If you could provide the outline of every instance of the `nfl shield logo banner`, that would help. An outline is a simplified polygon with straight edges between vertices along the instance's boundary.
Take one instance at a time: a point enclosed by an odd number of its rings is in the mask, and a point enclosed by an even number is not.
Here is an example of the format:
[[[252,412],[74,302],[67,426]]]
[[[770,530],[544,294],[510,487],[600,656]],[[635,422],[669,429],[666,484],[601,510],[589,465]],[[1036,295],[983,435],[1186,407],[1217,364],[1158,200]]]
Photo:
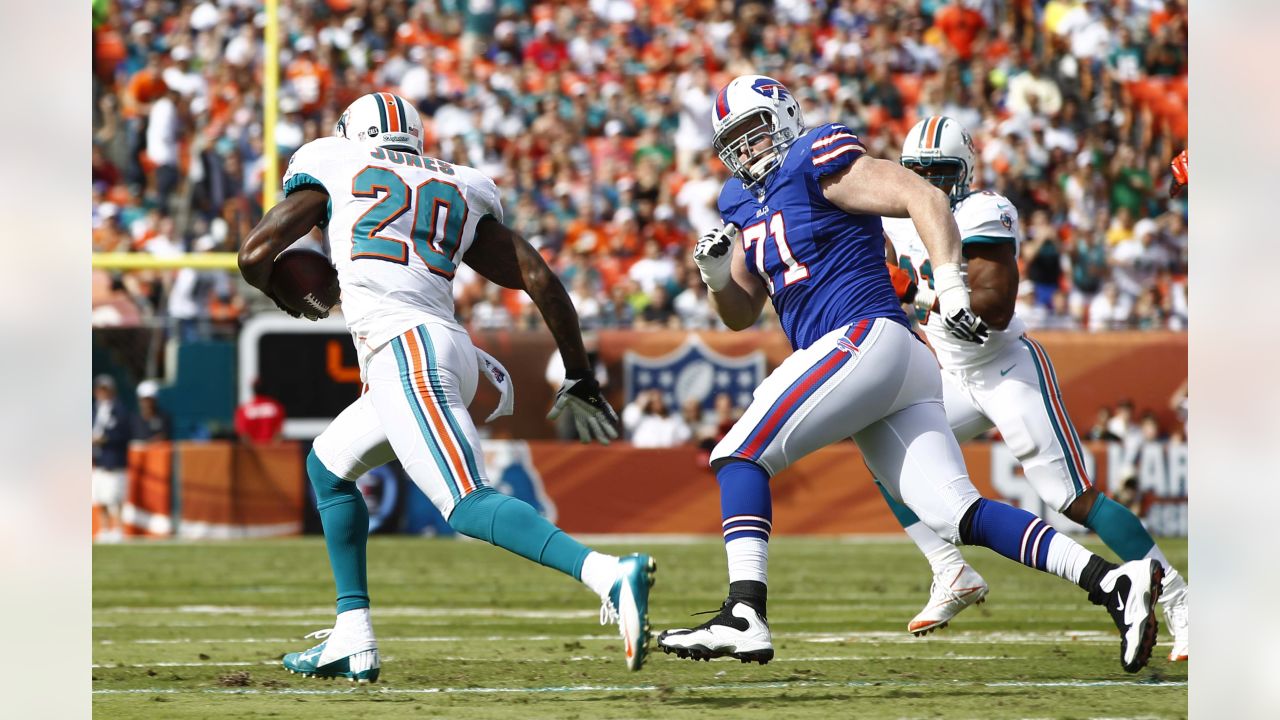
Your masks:
[[[738,357],[725,356],[711,349],[695,335],[690,335],[682,345],[672,352],[660,357],[643,357],[629,350],[624,356],[624,383],[627,403],[633,401],[639,393],[651,389],[659,389],[669,407],[680,408],[692,400],[705,409],[712,409],[716,395],[728,392],[735,406],[746,407],[750,403],[753,391],[765,376],[765,354],[760,349]]]

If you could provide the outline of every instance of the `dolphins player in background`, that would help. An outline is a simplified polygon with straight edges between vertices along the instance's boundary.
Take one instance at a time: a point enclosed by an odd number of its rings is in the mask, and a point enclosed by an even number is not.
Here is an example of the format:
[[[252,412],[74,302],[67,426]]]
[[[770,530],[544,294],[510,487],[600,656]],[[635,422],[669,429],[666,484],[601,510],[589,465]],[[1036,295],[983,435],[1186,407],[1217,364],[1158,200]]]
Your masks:
[[[845,125],[829,124],[806,130],[795,97],[776,79],[751,74],[735,78],[719,92],[713,107],[713,146],[733,175],[721,191],[719,206],[724,225],[702,236],[693,253],[715,310],[732,330],[751,328],[769,298],[794,351],[756,390],[751,405],[711,454],[721,491],[722,525],[729,570],[729,595],[713,618],[697,627],[664,631],[657,641],[664,651],[695,660],[723,656],[766,663],[774,654],[767,618],[767,557],[772,525],[770,478],[807,454],[852,436],[869,465],[891,493],[947,540],[985,546],[1013,560],[1077,583],[1095,604],[1105,605],[1121,633],[1121,662],[1126,671],[1136,672],[1148,661],[1156,631],[1154,607],[1164,569],[1154,560],[1115,565],[1097,556],[1026,511],[980,497],[967,476],[960,449],[947,423],[938,364],[913,331],[894,291],[885,262],[881,216],[911,218],[932,259],[941,325],[957,340],[979,346],[989,334],[985,322],[973,314],[961,271],[961,240],[945,194],[898,164],[869,157],[859,139]]]
[[[451,283],[461,261],[500,286],[525,290],[540,311],[564,359],[566,374],[550,416],[571,413],[582,442],[616,439],[618,419],[592,375],[575,311],[566,291],[535,249],[505,225],[496,184],[481,172],[422,155],[422,123],[412,103],[390,93],[372,93],[359,98],[342,114],[333,136],[308,142],[293,155],[284,178],[285,199],[269,211],[245,241],[238,259],[244,279],[267,294],[275,256],[314,227],[326,227],[342,293],[344,316],[356,346],[365,392],[318,436],[305,464],[316,497],[338,595],[335,626],[312,634],[324,640],[309,650],[284,656],[284,667],[302,675],[376,682],[381,666],[372,626],[366,567],[368,511],[354,480],[395,457],[458,533],[481,539],[579,580],[601,597],[601,621],[620,624],[627,667],[638,670],[646,657],[648,593],[656,567],[648,555],[611,556],[589,550],[545,519],[527,504],[488,486],[478,436],[467,409],[481,374],[500,388],[502,402],[491,418],[509,412],[512,391],[506,371],[472,345],[468,332],[455,319]]]
[[[912,304],[942,367],[944,405],[949,423],[959,442],[967,441],[995,427],[1023,467],[1025,477],[1047,506],[1092,530],[1123,560],[1156,559],[1164,569],[1162,600],[1166,622],[1174,638],[1170,661],[1188,659],[1188,586],[1132,511],[1094,489],[1084,463],[1084,449],[1065,409],[1054,368],[1044,348],[1032,338],[1014,309],[1019,277],[1017,261],[1018,213],[1010,200],[994,192],[973,190],[974,150],[970,134],[952,117],[934,116],[919,121],[906,135],[899,162],[947,193],[962,240],[972,307],[992,330],[983,346],[954,340],[938,316],[935,280],[926,246],[910,220],[886,217],[883,221],[892,272],[899,268],[911,277],[894,283],[904,302]],[[893,498],[881,482],[881,489],[898,519],[932,565],[934,576],[929,603],[908,625],[909,631],[919,636],[944,626],[961,610],[986,598],[987,584],[954,547]]]

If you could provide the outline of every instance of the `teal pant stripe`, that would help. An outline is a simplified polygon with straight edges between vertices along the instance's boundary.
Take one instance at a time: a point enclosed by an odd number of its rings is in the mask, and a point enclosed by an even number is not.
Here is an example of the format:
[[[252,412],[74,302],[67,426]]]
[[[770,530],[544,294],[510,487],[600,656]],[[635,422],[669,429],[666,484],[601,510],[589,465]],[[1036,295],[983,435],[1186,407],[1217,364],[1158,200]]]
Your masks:
[[[407,399],[434,459],[450,491],[455,503],[461,496],[452,473],[441,452],[439,442],[431,431],[428,423],[419,404],[419,399],[412,382],[412,370],[406,358],[403,344],[400,338],[394,338],[391,343],[396,357],[403,385]]]
[[[877,479],[875,482],[883,497],[897,520],[903,528],[905,528],[915,524],[921,522],[917,515],[908,507],[904,504],[894,499],[881,482]]]
[[[1085,489],[1070,453],[1072,452],[1066,441],[1050,400],[1050,391],[1045,374],[1035,350],[1025,336],[1020,339],[1031,355],[1040,385],[1043,403],[1056,437],[1066,457],[1066,463],[1072,479],[1076,496],[1080,495]]]
[[[1092,486],[1087,474],[1087,468],[1083,467],[1085,455],[1079,435],[1070,419],[1066,414],[1065,405],[1062,400],[1060,389],[1056,374],[1056,370],[1049,355],[1038,341],[1027,338],[1040,352],[1048,368],[1049,378],[1052,384],[1052,390],[1057,396],[1059,406],[1063,408],[1063,413],[1066,420],[1066,429],[1068,437],[1080,459],[1080,466],[1076,468],[1081,475],[1086,486]]]
[[[419,326],[416,331],[426,349],[428,356],[428,363],[427,370],[433,392],[440,401],[439,405],[441,412],[457,440],[465,459],[466,465],[474,485],[478,487],[484,484],[476,464],[474,451],[452,413],[436,369],[437,361],[433,346],[424,326]]]
[[[1139,519],[1127,508],[1108,497],[1099,493],[1097,499],[1086,520],[1085,525],[1097,533],[1100,539],[1124,561],[1142,560],[1147,554],[1156,543]]]
[[[518,499],[500,493],[488,486],[479,486],[458,503],[448,519],[449,524],[459,533],[490,543],[545,566],[556,569],[576,579],[581,579],[581,569],[590,549],[578,542],[541,516],[528,504]]]

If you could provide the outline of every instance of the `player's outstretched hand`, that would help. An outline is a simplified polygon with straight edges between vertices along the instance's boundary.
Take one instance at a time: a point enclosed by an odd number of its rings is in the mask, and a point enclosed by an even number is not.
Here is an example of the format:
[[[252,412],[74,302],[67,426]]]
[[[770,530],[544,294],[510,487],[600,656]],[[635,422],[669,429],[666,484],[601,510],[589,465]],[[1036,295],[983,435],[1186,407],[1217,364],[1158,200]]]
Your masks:
[[[589,376],[581,379],[566,379],[557,393],[554,404],[548,415],[549,419],[556,420],[562,412],[570,412],[581,442],[588,443],[595,440],[604,445],[617,438],[619,420],[617,414],[603,397],[598,383],[594,377]]]
[[[703,281],[712,291],[722,290],[731,280],[731,265],[733,245],[738,233],[738,228],[730,222],[722,227],[715,228],[703,235],[695,245],[694,260],[698,267]]]
[[[952,310],[950,314],[943,317],[944,326],[949,334],[963,341],[982,344],[989,338],[989,328],[986,322],[967,307],[961,307]]]

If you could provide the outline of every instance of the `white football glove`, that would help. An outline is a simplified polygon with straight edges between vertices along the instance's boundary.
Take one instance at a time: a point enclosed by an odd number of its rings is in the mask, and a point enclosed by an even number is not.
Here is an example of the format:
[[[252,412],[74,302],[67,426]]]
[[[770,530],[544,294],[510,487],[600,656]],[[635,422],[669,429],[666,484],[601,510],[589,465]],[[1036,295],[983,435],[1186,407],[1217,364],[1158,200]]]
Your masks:
[[[703,235],[695,245],[694,260],[698,267],[703,281],[711,291],[718,291],[727,286],[731,278],[731,262],[733,254],[733,245],[737,238],[738,230],[736,225],[729,223],[722,227],[714,229]]]
[[[617,414],[603,397],[598,383],[593,376],[579,379],[566,379],[557,393],[554,404],[548,415],[549,419],[556,420],[564,410],[570,412],[581,442],[588,443],[594,439],[604,445],[608,445],[611,439],[617,439],[619,420]]]
[[[957,263],[948,263],[934,268],[934,286],[944,327],[950,335],[963,341],[981,344],[985,342],[989,335],[989,329],[985,321],[976,315],[970,307],[969,293]]]

